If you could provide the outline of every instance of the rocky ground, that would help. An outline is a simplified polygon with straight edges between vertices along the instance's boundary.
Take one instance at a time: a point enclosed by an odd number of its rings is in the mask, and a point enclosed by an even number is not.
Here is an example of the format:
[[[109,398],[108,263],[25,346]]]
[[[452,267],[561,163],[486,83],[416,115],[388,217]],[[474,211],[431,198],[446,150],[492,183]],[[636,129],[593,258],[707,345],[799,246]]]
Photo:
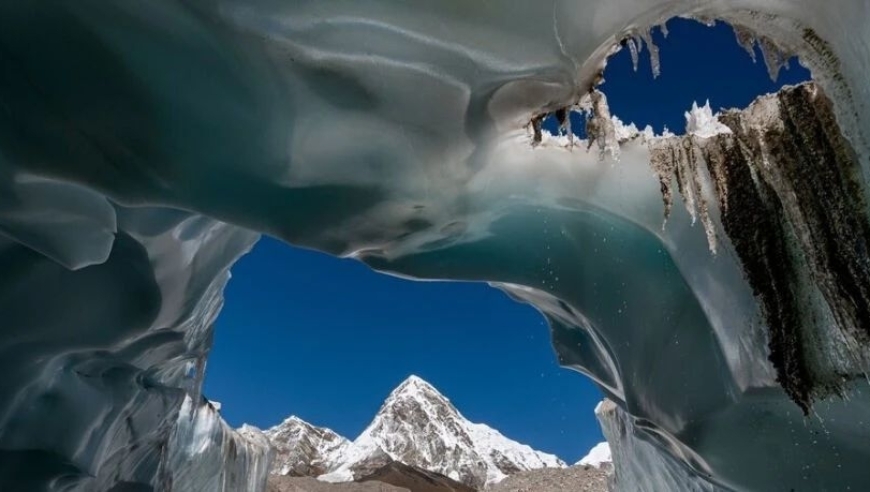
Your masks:
[[[391,484],[398,487],[403,487],[413,492],[477,492],[474,488],[440,474],[409,466],[399,462],[394,461],[358,481],[363,482],[372,481]]]
[[[578,465],[562,469],[555,469],[551,468],[528,471],[513,475],[498,483],[485,488],[485,492],[608,492],[608,481],[611,472],[606,469],[589,466]]]
[[[590,466],[578,465],[561,469],[542,469],[524,472],[509,477],[499,483],[486,488],[481,492],[609,492],[608,481],[612,472],[607,468],[597,468]],[[452,491],[463,492],[471,490],[458,484],[459,488],[452,487],[456,482],[444,483],[439,480],[418,480],[415,473],[399,473],[395,470],[382,471],[383,476],[392,481],[399,477],[402,487],[375,480],[361,482],[333,483],[322,482],[310,477],[270,476],[267,492],[448,492]]]
[[[354,482],[333,483],[323,482],[311,477],[297,477],[270,475],[268,481],[267,492],[476,492],[475,489],[442,475],[393,461],[379,468],[372,473]]]

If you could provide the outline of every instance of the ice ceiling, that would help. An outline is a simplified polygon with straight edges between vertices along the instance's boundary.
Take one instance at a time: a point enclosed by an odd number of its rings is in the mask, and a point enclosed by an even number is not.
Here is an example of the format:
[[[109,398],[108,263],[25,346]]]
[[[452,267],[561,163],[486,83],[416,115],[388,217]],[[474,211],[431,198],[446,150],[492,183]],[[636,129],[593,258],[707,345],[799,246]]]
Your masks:
[[[870,7],[864,0],[574,1],[236,1],[72,2],[44,1],[0,3],[0,317],[0,488],[16,490],[256,490],[264,479],[269,450],[254,430],[229,430],[198,392],[229,266],[265,232],[297,245],[358,258],[379,269],[415,277],[488,281],[538,308],[549,318],[561,361],[590,375],[616,405],[600,415],[616,449],[618,479],[627,490],[856,490],[870,481],[870,397],[867,393],[870,281],[867,226],[870,41]],[[607,55],[626,37],[644,39],[647,29],[677,15],[725,19],[737,28],[740,43],[760,42],[774,70],[784,54],[798,54],[818,84],[795,88],[718,118],[727,130],[650,139],[614,125],[590,90]],[[527,126],[534,117],[584,100],[594,110],[605,157],[549,139],[534,147]]]

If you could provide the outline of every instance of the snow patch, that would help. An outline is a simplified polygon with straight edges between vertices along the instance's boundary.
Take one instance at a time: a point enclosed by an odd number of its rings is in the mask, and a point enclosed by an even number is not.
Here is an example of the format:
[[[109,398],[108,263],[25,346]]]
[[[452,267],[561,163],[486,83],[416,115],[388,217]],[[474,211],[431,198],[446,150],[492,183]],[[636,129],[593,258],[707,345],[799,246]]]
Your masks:
[[[604,464],[609,464],[613,462],[610,447],[608,442],[602,442],[595,445],[589,452],[589,453],[576,463],[576,465],[585,465],[592,466],[599,468]]]
[[[710,106],[709,99],[704,106],[699,107],[697,102],[693,102],[693,106],[689,111],[685,112],[686,124],[686,134],[691,134],[699,137],[706,138],[721,134],[728,134],[732,133],[731,129],[719,121],[718,114],[714,114]]]

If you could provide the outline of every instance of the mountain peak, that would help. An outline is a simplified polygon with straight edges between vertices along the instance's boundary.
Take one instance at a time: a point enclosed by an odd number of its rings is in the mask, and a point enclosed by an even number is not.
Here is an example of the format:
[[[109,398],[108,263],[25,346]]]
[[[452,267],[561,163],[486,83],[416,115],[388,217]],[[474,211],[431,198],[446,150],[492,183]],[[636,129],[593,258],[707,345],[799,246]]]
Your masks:
[[[429,385],[429,383],[420,377],[414,374],[410,374],[405,380],[402,384],[410,384],[408,383],[417,384],[424,384]]]
[[[422,431],[420,427],[431,421],[445,421],[462,417],[449,400],[433,386],[418,376],[411,375],[389,394],[375,418],[373,425],[380,421],[389,420],[413,425]]]
[[[390,393],[372,422],[346,450],[342,458],[342,465],[319,479],[327,481],[343,481],[358,478],[362,471],[374,469],[391,460],[442,474],[476,488],[499,481],[506,476],[521,471],[546,467],[565,467],[564,463],[555,456],[539,452],[507,438],[487,425],[470,422],[433,386],[418,376],[411,375]]]
[[[443,397],[439,391],[432,385],[418,376],[411,374],[391,392],[390,396],[409,394],[416,394],[422,391],[425,392],[434,394]]]
[[[340,457],[350,444],[348,440],[330,429],[312,425],[295,415],[291,415],[280,424],[265,431],[264,434],[272,444],[276,452],[272,467],[282,475],[301,476],[316,476],[334,468],[339,464]]]

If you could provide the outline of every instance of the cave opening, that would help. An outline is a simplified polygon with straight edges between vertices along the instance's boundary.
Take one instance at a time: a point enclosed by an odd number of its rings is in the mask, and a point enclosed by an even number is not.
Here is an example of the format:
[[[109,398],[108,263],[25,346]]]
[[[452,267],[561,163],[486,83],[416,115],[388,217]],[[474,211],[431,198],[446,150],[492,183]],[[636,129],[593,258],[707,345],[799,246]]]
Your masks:
[[[264,429],[277,425],[286,417],[294,414],[315,425],[331,428],[352,439],[362,431],[392,387],[410,374],[419,374],[443,391],[470,420],[488,423],[525,444],[557,454],[571,464],[602,438],[591,410],[601,395],[590,381],[558,367],[541,314],[483,283],[419,282],[375,273],[362,264],[288,246],[266,237],[236,265],[226,295],[227,302],[217,323],[214,347],[206,374],[204,394],[222,403],[222,414],[234,427],[248,422]],[[653,133],[681,132],[686,123],[684,113],[696,102],[713,110],[745,107],[757,97],[812,78],[793,58],[773,81],[760,53],[753,59],[737,41],[734,30],[724,22],[706,24],[690,19],[674,18],[667,23],[668,34],[654,28],[649,37],[658,53],[656,63],[636,39],[609,57],[599,89],[606,94],[611,114],[640,128],[649,125]],[[569,132],[578,139],[587,139],[588,112],[547,113],[540,123],[548,138]]]
[[[597,88],[605,94],[610,113],[626,125],[634,124],[639,131],[649,127],[655,135],[684,133],[686,122],[685,113],[696,104],[702,107],[708,104],[714,114],[723,110],[745,108],[759,96],[776,92],[785,86],[798,84],[812,80],[812,73],[803,66],[797,56],[776,52],[769,54],[764,51],[761,42],[747,41],[747,32],[724,21],[675,17],[660,26],[650,29],[648,36],[631,30],[620,42],[608,59]],[[587,127],[591,113],[587,108],[569,110],[569,125],[554,111],[543,115],[541,127],[549,136],[566,135],[570,130],[577,139],[588,139]],[[781,65],[770,67],[778,61]]]
[[[531,306],[511,300],[499,290],[478,282],[421,282],[375,272],[363,264],[288,245],[264,236],[250,253],[238,260],[225,293],[226,303],[216,324],[215,340],[206,371],[204,396],[220,402],[223,417],[234,427],[247,423],[267,430],[293,415],[313,425],[329,428],[353,441],[375,416],[388,394],[410,375],[420,376],[448,398],[469,421],[487,424],[512,439],[573,463],[585,455],[592,447],[603,440],[593,412],[601,394],[586,377],[558,366],[544,318]]]

